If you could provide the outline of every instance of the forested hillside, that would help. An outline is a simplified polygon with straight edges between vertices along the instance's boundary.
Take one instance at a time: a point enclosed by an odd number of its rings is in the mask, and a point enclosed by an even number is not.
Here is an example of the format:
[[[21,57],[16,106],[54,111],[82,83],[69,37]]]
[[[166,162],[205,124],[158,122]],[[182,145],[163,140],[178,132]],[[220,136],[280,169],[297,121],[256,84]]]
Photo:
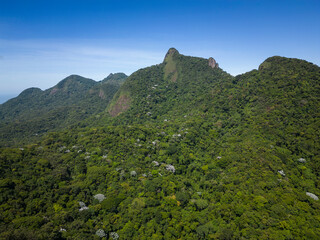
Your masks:
[[[44,91],[38,88],[31,88],[24,91],[17,97],[10,100],[5,103],[0,105],[0,145],[5,146],[30,141],[30,139],[38,139],[38,136],[49,131],[59,130],[75,124],[103,111],[127,76],[121,72],[116,74],[111,74],[106,78],[99,82],[76,75],[72,75],[59,82],[57,85]]]
[[[195,114],[202,113],[214,108],[222,108],[222,98],[231,86],[233,77],[219,68],[209,66],[209,61],[206,59],[181,55],[177,50],[172,48],[167,53],[163,63],[148,68],[142,69],[132,74],[115,95],[108,109],[111,116],[118,116],[117,120],[121,125],[124,121],[131,122],[142,123],[150,121],[162,121],[167,118],[179,118],[183,117],[187,114]]]
[[[5,239],[259,239],[320,239],[320,156],[319,126],[320,122],[320,67],[302,60],[279,57],[268,58],[256,70],[234,77],[224,71],[212,60],[181,55],[177,50],[170,48],[162,64],[141,69],[129,76],[100,112],[93,114],[84,120],[63,130],[49,133],[42,138],[29,143],[0,149],[0,233],[0,238]],[[40,90],[32,89],[27,92],[29,97],[36,96]]]

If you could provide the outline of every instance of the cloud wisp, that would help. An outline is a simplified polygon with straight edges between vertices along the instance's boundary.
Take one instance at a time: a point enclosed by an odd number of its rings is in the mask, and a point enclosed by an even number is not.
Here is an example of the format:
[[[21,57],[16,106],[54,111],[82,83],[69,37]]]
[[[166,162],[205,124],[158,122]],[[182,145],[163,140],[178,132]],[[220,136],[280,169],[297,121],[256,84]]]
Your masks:
[[[65,77],[72,74],[77,74],[100,81],[110,73],[121,72],[129,74],[141,68],[159,63],[163,58],[163,52],[159,52],[137,49],[130,47],[111,46],[107,47],[98,42],[76,42],[58,41],[52,40],[48,41],[32,40],[16,41],[0,40],[0,53],[3,58],[1,59],[0,72],[0,83],[2,92],[19,92],[28,87],[39,87],[43,89],[49,88]]]

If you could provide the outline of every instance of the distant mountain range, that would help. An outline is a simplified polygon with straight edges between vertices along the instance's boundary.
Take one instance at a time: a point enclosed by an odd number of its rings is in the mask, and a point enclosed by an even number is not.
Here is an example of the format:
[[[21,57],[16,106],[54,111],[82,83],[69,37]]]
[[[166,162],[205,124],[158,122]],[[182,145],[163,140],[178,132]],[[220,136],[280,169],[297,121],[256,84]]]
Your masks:
[[[213,57],[208,59],[181,55],[176,49],[170,48],[161,63],[139,70],[128,76],[122,73],[111,74],[99,83],[73,74],[46,91],[35,88],[25,90],[19,96],[0,105],[0,239],[211,239],[320,239],[320,67],[304,60],[276,56],[266,59],[257,69],[234,77],[223,70]]]
[[[124,73],[109,74],[110,75],[101,81],[97,82],[93,80],[76,75],[72,75],[62,80],[55,86],[44,91],[38,88],[30,88],[25,90],[17,97],[10,100],[5,103],[0,105],[0,127],[1,131],[0,138],[6,140],[6,144],[11,143],[13,139],[21,139],[25,138],[29,139],[33,137],[48,131],[58,130],[77,123],[97,114],[104,111],[113,96],[127,77]]]

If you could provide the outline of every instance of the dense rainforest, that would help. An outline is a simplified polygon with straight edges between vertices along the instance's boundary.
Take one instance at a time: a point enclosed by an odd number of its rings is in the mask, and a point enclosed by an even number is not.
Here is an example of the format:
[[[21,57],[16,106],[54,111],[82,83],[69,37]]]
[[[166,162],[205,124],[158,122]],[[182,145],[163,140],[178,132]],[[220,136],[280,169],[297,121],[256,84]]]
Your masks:
[[[214,60],[181,55],[175,48],[169,50],[162,63],[137,71],[128,77],[124,75],[111,74],[112,81],[99,83],[77,76],[71,76],[48,91],[49,95],[55,89],[74,89],[78,89],[53,99],[40,96],[41,89],[30,89],[4,104],[0,105],[1,142],[0,155],[0,239],[220,239],[320,239],[320,142],[320,67],[303,60],[275,56],[267,59],[257,69],[235,77],[222,70]],[[59,102],[64,102],[67,110],[59,114]],[[106,95],[103,101],[101,90]]]
[[[20,143],[28,143],[31,139],[35,140],[40,136],[47,132],[60,130],[66,127],[80,122],[89,117],[99,115],[107,106],[113,96],[127,77],[124,73],[110,74],[110,75],[101,81],[97,82],[77,75],[72,75],[62,80],[55,86],[44,91],[38,88],[29,88],[22,92],[19,96],[8,101],[0,106],[0,145],[7,146],[14,145]]]

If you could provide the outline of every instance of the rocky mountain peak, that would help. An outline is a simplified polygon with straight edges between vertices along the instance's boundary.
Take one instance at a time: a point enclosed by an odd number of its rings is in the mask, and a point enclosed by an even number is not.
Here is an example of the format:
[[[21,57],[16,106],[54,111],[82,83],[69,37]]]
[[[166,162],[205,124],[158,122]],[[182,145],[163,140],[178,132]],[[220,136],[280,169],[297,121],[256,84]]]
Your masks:
[[[170,48],[167,52],[165,56],[165,59],[167,59],[167,58],[176,54],[179,54],[179,51],[178,50],[174,48]]]
[[[107,77],[102,80],[103,83],[123,83],[128,76],[126,74],[119,72],[121,73],[110,73]]]
[[[215,59],[211,57],[209,59],[209,63],[208,63],[210,67],[214,68],[218,68],[219,66]]]

